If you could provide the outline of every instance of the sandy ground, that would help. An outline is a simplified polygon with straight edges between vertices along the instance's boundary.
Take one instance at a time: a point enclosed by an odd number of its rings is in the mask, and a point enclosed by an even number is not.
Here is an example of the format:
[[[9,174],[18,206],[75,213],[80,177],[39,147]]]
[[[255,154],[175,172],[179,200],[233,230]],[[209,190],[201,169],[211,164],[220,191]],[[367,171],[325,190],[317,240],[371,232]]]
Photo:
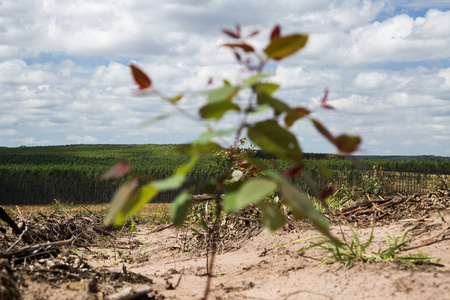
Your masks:
[[[223,254],[217,256],[212,283],[211,299],[395,299],[450,299],[450,241],[444,241],[409,251],[413,253],[421,252],[431,257],[438,258],[443,266],[408,266],[392,262],[383,262],[368,264],[359,263],[346,270],[337,264],[318,267],[318,262],[327,255],[321,250],[308,250],[303,255],[298,253],[299,249],[310,244],[309,242],[293,243],[281,246],[275,245],[318,235],[312,229],[298,232],[289,232],[283,231],[272,234],[262,233],[248,240],[241,249]],[[177,232],[171,228],[150,235],[144,230],[137,233],[133,238],[143,240],[152,247],[147,254],[149,259],[146,263],[126,265],[128,270],[154,278],[155,286],[167,299],[198,299],[202,297],[205,286],[205,257],[194,257],[189,253],[181,253],[176,246]],[[386,246],[386,235],[399,237],[408,229],[414,229],[409,233],[411,237],[410,246],[421,245],[445,231],[450,236],[449,225],[436,215],[424,221],[408,222],[404,221],[376,227],[373,244],[371,250],[375,251]],[[180,276],[180,271],[184,269],[179,286],[174,290],[164,290],[168,282],[175,285]],[[362,241],[366,241],[370,232],[370,228],[360,229]]]
[[[402,299],[450,299],[450,239],[408,251],[411,253],[421,252],[431,257],[440,259],[439,265],[421,265],[415,266],[392,262],[378,262],[370,264],[358,263],[347,270],[338,264],[317,266],[327,253],[318,249],[308,250],[302,254],[297,252],[300,248],[308,246],[309,242],[292,243],[292,241],[318,235],[315,231],[310,229],[282,231],[270,234],[263,232],[247,240],[240,249],[217,255],[212,282],[212,288],[209,299]],[[206,256],[181,251],[177,240],[181,232],[172,227],[156,230],[147,225],[139,225],[132,235],[110,241],[111,245],[101,249],[92,248],[86,255],[92,267],[104,270],[122,272],[132,272],[149,277],[155,292],[150,295],[154,299],[202,299],[206,282]],[[450,226],[437,214],[420,221],[402,220],[385,225],[376,225],[373,243],[369,251],[375,251],[386,246],[386,235],[400,237],[408,229],[409,246],[420,246],[437,238],[450,237]],[[45,283],[30,282],[23,290],[24,299],[107,299],[107,296],[129,286],[139,286],[139,284],[125,283],[110,285],[106,282],[99,284],[97,293],[89,292],[89,282],[84,280],[55,286]],[[370,232],[370,228],[359,228],[361,241],[366,241]],[[340,227],[335,224],[333,231],[339,234]],[[446,213],[444,220],[450,219],[450,214]],[[344,226],[346,234],[350,233],[349,228]]]
[[[407,231],[408,247],[414,248],[399,255],[422,253],[440,261],[433,264],[409,265],[392,261],[367,264],[360,262],[347,269],[338,264],[317,266],[329,253],[316,248],[299,253],[299,249],[308,246],[310,242],[293,242],[300,239],[317,236],[317,232],[305,225],[270,234],[263,232],[242,241],[240,248],[216,256],[209,299],[383,299],[450,299],[450,211],[447,207],[439,213],[428,213],[417,219],[403,219],[376,224],[373,242],[368,251],[373,252],[386,248],[386,237],[400,237]],[[81,273],[71,273],[62,269],[30,270],[24,273],[9,271],[4,260],[0,260],[0,285],[0,299],[1,288],[16,283],[24,300],[33,299],[106,299],[124,288],[149,285],[154,289],[147,299],[202,299],[206,283],[206,256],[195,251],[182,251],[179,240],[193,233],[189,231],[182,232],[169,225],[152,226],[148,224],[138,224],[133,232],[99,241],[100,247],[96,246],[70,249],[60,253],[74,258],[81,256],[88,265],[87,272],[98,272],[98,282],[88,276],[83,279]],[[338,236],[341,229],[348,238],[351,234],[349,226],[333,224],[330,228]],[[367,241],[371,227],[358,228],[361,242]],[[67,280],[51,281],[52,273],[65,274]]]

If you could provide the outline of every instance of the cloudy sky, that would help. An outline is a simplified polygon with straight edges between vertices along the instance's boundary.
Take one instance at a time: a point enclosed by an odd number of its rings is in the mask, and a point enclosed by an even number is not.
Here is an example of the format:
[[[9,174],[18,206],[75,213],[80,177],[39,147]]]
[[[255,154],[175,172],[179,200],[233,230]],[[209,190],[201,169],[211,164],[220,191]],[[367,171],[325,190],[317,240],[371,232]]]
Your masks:
[[[132,93],[135,87],[127,64],[134,61],[151,75],[155,88],[169,95],[204,90],[210,76],[217,83],[226,78],[235,83],[247,75],[242,67],[235,64],[234,55],[219,45],[230,40],[220,32],[222,28],[232,28],[238,22],[245,34],[259,28],[260,35],[249,41],[260,47],[267,43],[271,27],[281,24],[283,34],[309,33],[309,41],[304,50],[278,64],[269,65],[270,80],[280,83],[282,88],[275,96],[295,106],[317,107],[325,88],[330,90],[329,101],[336,111],[318,111],[314,114],[335,134],[344,132],[363,136],[362,153],[374,155],[419,155],[426,154],[450,156],[450,1],[394,1],[257,0],[200,0],[104,1],[0,0],[0,146],[15,147],[26,145],[179,143],[192,141],[205,127],[187,118],[176,117],[143,128],[138,126],[144,121],[169,112],[173,109],[161,100],[150,97],[138,97]],[[305,152],[335,152],[334,148],[315,132],[308,122],[299,122],[293,128]],[[188,111],[196,111],[205,99],[191,98],[181,102],[181,106]],[[218,129],[236,126],[236,116],[230,115],[220,124],[210,124]]]

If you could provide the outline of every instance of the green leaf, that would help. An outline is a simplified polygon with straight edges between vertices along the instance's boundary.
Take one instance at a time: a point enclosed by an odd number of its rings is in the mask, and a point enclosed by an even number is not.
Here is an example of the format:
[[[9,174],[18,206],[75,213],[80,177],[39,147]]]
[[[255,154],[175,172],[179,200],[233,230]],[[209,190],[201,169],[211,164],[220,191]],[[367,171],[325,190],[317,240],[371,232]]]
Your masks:
[[[266,82],[265,83],[261,83],[257,84],[254,88],[254,90],[256,93],[260,92],[264,92],[270,95],[277,90],[280,86],[279,84]]]
[[[206,152],[219,151],[224,148],[222,148],[219,144],[213,142],[197,143],[194,142],[190,144],[185,144],[181,145],[176,148],[178,152],[185,153],[197,153]]]
[[[288,106],[288,105],[281,101],[273,97],[269,94],[263,91],[259,91],[257,94],[257,101],[259,105],[263,105],[266,104],[270,106],[274,109],[275,113],[275,115],[279,115],[284,112],[287,112],[291,114],[295,114],[297,113]]]
[[[199,145],[208,143],[213,139],[218,137],[222,137],[230,134],[235,132],[237,130],[236,128],[232,128],[232,129],[225,130],[209,131],[202,133],[194,142],[195,144],[199,144]]]
[[[223,87],[216,89],[204,92],[208,97],[208,103],[223,102],[221,101],[227,100],[231,100],[237,91],[236,87],[235,87],[231,85],[225,84]]]
[[[178,195],[171,206],[170,212],[170,216],[175,226],[178,226],[182,224],[186,216],[189,206],[191,198],[191,191],[189,190],[184,190],[183,192]]]
[[[265,229],[266,231],[271,232],[275,231],[283,227],[286,222],[286,218],[284,214],[277,208],[272,205],[263,203],[260,203],[259,206],[261,214],[260,215],[260,219],[261,223]]]
[[[182,99],[184,95],[182,94],[178,94],[180,95],[177,95],[173,97],[163,97],[164,99],[169,101],[173,103],[176,103]]]
[[[155,123],[160,121],[171,117],[176,115],[178,113],[174,112],[172,112],[162,115],[156,117],[143,122],[139,125],[139,127],[143,127],[154,124]]]
[[[310,114],[310,112],[308,109],[301,107],[297,107],[292,110],[296,113],[294,114],[290,113],[286,114],[285,119],[285,124],[289,127],[293,125],[296,121]]]
[[[257,123],[248,128],[248,136],[257,146],[261,147],[263,151],[273,154],[281,158],[292,160],[298,162],[302,161],[302,152],[295,136],[285,129],[280,126],[276,121],[270,120]]]
[[[283,181],[281,184],[281,191],[283,195],[285,203],[291,207],[294,215],[298,218],[302,218],[307,217],[312,221],[314,227],[318,230],[323,234],[331,239],[334,243],[339,244],[339,240],[334,237],[329,231],[329,226],[328,222],[324,216],[315,208],[313,204],[307,196],[303,193],[298,190],[287,181]]]
[[[335,139],[334,143],[341,153],[351,153],[357,150],[359,145],[361,142],[361,138],[358,136],[350,136],[346,134],[341,134]]]
[[[227,197],[228,191],[224,199],[224,212],[229,213],[235,212],[251,204],[257,204],[266,196],[277,188],[277,183],[271,179],[260,178],[246,181],[241,184],[238,189],[233,189],[231,197]]]
[[[110,225],[115,218],[118,213],[125,205],[130,196],[137,187],[138,185],[138,181],[135,177],[131,180],[126,182],[119,187],[115,192],[112,198],[109,211],[104,221],[104,225]]]
[[[117,214],[115,219],[114,224],[117,225],[123,224],[127,219],[131,217],[144,207],[146,203],[150,201],[158,194],[158,190],[149,184],[143,186],[135,191],[133,193],[128,199],[125,204],[122,208]]]
[[[249,87],[254,85],[262,81],[260,80],[269,76],[269,74],[259,73],[256,74],[250,77],[243,81],[241,85],[241,89]],[[260,85],[259,83],[258,86]]]
[[[188,173],[195,164],[197,160],[198,157],[195,155],[193,155],[189,163],[183,165],[178,168],[173,175],[169,177],[162,180],[154,181],[150,184],[159,191],[164,191],[176,189],[181,187]]]
[[[224,114],[229,111],[238,111],[240,110],[239,106],[238,106],[230,101],[227,100],[219,102],[209,103],[200,108],[199,113],[200,117],[205,119],[209,119],[213,118],[217,120],[221,119]]]
[[[278,60],[293,54],[304,47],[306,44],[308,39],[308,35],[296,34],[274,38],[266,48],[265,50],[264,50],[268,57],[273,59]]]
[[[335,140],[331,133],[326,129],[324,125],[322,125],[319,121],[315,119],[311,119],[311,120],[318,131],[332,143],[334,144],[335,142]]]

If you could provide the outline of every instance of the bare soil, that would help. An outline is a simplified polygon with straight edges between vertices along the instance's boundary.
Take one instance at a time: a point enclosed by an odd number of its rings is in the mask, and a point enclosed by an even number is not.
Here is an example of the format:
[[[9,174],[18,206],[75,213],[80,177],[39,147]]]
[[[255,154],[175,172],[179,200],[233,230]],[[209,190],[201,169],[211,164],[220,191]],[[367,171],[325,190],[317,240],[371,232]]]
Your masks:
[[[440,260],[433,263],[409,264],[393,262],[356,263],[352,268],[344,268],[339,264],[318,266],[321,260],[330,254],[316,248],[301,253],[297,251],[311,242],[293,242],[318,235],[307,222],[294,223],[275,233],[266,233],[252,223],[234,223],[226,232],[236,230],[242,233],[229,238],[227,234],[221,236],[228,244],[223,243],[216,258],[209,299],[425,299],[450,299],[450,225],[449,194],[448,190],[436,196],[428,194],[387,207],[390,202],[374,203],[369,207],[330,216],[332,231],[339,236],[342,230],[347,237],[351,236],[350,228],[341,220],[350,221],[357,227],[363,242],[368,239],[371,230],[369,212],[378,216],[372,245],[369,251],[375,252],[386,247],[386,236],[401,237],[407,230],[408,250],[399,255],[404,255],[421,253]],[[202,299],[207,278],[205,248],[194,231],[177,229],[169,225],[153,226],[149,223],[139,223],[130,235],[130,227],[126,227],[121,234],[104,235],[96,241],[59,247],[47,256],[31,257],[21,261],[13,257],[5,257],[0,260],[0,299],[105,299],[128,287],[150,286],[154,290],[146,296],[138,299]],[[5,247],[15,240],[5,232],[0,253],[7,253]]]

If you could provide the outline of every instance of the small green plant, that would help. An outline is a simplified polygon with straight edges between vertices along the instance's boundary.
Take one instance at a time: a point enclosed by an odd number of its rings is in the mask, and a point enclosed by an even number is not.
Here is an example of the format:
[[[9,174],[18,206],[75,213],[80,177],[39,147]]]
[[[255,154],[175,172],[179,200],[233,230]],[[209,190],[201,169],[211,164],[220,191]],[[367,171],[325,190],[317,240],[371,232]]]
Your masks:
[[[133,220],[130,225],[129,231],[128,232],[130,236],[134,233],[135,229],[135,223]]]
[[[362,194],[360,189],[356,187],[350,187],[347,183],[343,183],[336,189],[332,195],[325,200],[328,208],[333,210],[345,208],[350,206],[356,203],[360,198]],[[319,205],[319,210],[324,208]]]
[[[435,260],[422,253],[414,254],[409,253],[406,257],[401,255],[401,250],[407,246],[406,240],[408,230],[400,237],[393,237],[387,234],[386,243],[386,248],[380,249],[376,252],[367,250],[371,245],[373,241],[374,229],[374,224],[373,224],[367,241],[362,243],[358,231],[349,225],[352,235],[349,240],[341,229],[341,234],[342,242],[338,245],[325,236],[318,236],[306,239],[303,239],[291,242],[292,243],[302,242],[312,240],[319,240],[299,250],[299,252],[303,252],[313,248],[320,248],[331,254],[322,260],[319,265],[339,263],[345,268],[352,267],[356,262],[370,263],[378,261],[398,261],[404,263],[411,264],[425,262],[432,262]]]
[[[385,194],[387,190],[388,186],[388,180],[385,174],[383,167],[377,165],[373,165],[372,171],[365,173],[362,178],[364,187],[364,192],[370,193],[377,196]]]

